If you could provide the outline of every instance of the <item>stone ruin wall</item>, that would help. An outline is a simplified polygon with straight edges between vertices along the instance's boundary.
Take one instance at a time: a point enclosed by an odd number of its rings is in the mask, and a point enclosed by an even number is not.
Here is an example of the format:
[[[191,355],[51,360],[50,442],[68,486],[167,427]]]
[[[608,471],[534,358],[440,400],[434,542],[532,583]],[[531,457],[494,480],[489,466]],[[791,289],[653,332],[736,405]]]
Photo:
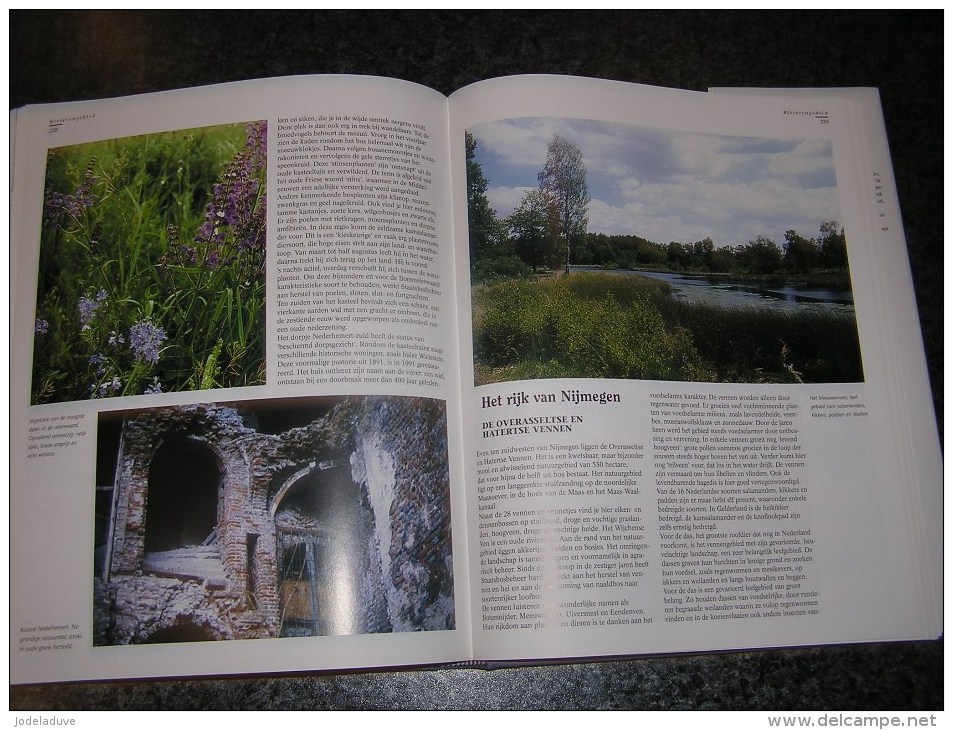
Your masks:
[[[95,643],[134,643],[148,640],[151,634],[185,621],[209,639],[277,637],[280,627],[277,546],[272,500],[290,477],[309,464],[326,460],[347,462],[376,525],[366,553],[380,571],[369,570],[361,577],[359,633],[454,628],[454,610],[445,404],[428,399],[372,397],[345,399],[324,418],[275,436],[246,427],[238,410],[223,404],[152,410],[126,424],[116,488],[119,492],[113,530],[111,568],[108,581],[96,580]],[[218,544],[226,579],[224,586],[142,573],[150,461],[164,438],[182,434],[205,444],[215,454],[224,480],[218,503]],[[248,535],[255,535],[253,553],[254,597],[248,593]]]
[[[454,629],[453,583],[446,417],[445,409],[432,407],[396,407],[393,400],[366,401],[354,418],[355,445],[351,462],[354,481],[363,486],[375,510],[382,550],[388,551],[383,558],[388,614],[396,631]]]
[[[152,635],[182,623],[193,626],[210,639],[260,638],[276,634],[278,608],[277,589],[263,580],[256,605],[246,594],[245,535],[263,527],[267,544],[268,523],[247,507],[249,488],[247,457],[243,445],[258,435],[244,426],[241,418],[232,408],[217,406],[191,406],[150,411],[129,420],[123,432],[122,451],[115,488],[119,491],[112,531],[109,581],[99,581],[100,601],[110,608],[98,607],[94,615],[108,617],[108,624],[96,626],[96,636],[104,643],[137,643],[149,640]],[[217,510],[218,549],[225,576],[224,585],[212,580],[203,582],[143,573],[142,566],[145,553],[150,465],[162,443],[173,437],[187,437],[207,448],[218,464],[224,488],[219,488]]]

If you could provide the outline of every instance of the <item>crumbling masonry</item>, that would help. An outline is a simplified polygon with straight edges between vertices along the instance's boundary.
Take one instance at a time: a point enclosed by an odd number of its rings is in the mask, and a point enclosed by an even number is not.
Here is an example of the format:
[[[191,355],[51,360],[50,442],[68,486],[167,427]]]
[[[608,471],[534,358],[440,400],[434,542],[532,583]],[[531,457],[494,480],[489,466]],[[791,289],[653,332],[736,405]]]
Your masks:
[[[235,404],[204,404],[124,413],[116,450],[114,482],[106,487],[110,504],[101,526],[94,594],[94,641],[97,645],[451,629],[455,626],[445,403],[424,398],[364,397],[333,400],[251,401]]]

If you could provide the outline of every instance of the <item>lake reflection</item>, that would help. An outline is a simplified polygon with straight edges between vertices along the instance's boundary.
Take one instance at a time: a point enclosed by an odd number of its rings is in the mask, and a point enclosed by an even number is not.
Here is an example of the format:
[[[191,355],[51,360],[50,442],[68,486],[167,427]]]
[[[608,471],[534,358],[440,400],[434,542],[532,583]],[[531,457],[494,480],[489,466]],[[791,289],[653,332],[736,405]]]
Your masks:
[[[825,289],[800,285],[795,281],[775,286],[770,285],[760,286],[748,281],[734,280],[722,277],[686,276],[680,274],[657,272],[616,270],[612,273],[644,276],[668,282],[672,287],[674,297],[687,301],[705,303],[729,308],[742,307],[759,307],[790,310],[803,307],[854,314],[852,293],[850,289],[840,290]],[[596,267],[572,267],[577,270],[602,271]]]

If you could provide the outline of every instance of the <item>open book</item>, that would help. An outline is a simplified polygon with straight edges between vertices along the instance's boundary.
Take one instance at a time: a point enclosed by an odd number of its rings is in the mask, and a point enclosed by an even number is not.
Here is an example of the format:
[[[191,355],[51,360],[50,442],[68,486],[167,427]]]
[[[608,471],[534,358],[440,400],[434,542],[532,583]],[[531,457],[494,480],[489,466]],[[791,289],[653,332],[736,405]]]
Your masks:
[[[551,659],[938,637],[941,632],[941,474],[939,449],[879,100],[874,90],[686,92],[567,77],[513,77],[478,83],[450,96],[394,79],[337,76],[271,79],[129,98],[22,108],[12,114],[11,682],[24,682]]]

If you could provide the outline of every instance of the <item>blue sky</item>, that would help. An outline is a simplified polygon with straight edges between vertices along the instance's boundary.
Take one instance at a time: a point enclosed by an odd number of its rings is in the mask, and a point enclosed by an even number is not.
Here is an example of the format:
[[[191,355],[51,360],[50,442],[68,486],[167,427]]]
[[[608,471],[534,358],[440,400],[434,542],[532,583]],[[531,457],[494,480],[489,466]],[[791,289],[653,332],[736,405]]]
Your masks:
[[[545,163],[547,143],[556,134],[575,142],[584,157],[590,194],[589,232],[639,235],[658,243],[691,242],[710,236],[717,246],[743,244],[762,234],[782,244],[784,232],[792,228],[805,237],[816,237],[821,221],[841,220],[831,145],[828,140],[752,138],[668,131],[636,126],[566,118],[518,118],[480,125],[470,130],[477,142],[476,157],[489,184],[487,198],[499,217],[506,216],[517,206],[525,191],[538,185],[537,175]]]

